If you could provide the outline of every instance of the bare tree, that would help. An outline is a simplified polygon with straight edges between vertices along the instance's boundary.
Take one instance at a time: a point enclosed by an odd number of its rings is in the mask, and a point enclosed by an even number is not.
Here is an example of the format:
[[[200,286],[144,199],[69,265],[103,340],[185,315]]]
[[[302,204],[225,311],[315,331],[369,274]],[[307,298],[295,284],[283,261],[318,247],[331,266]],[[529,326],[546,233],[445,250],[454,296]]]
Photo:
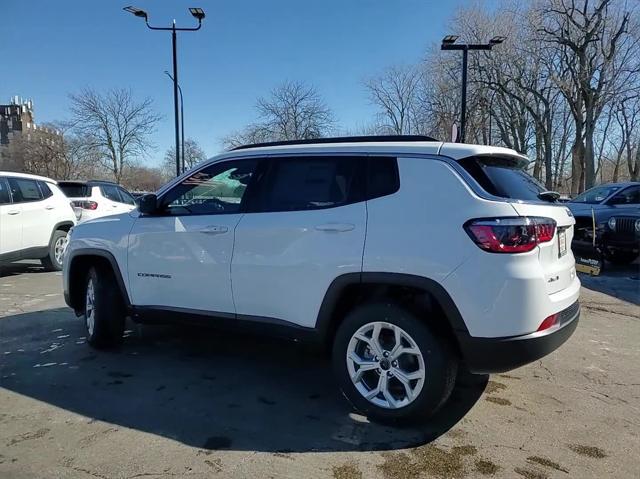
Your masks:
[[[628,62],[632,61],[633,49],[629,44],[632,40],[628,34],[631,13],[615,6],[613,0],[600,0],[593,2],[586,0],[546,0],[543,10],[543,23],[539,30],[541,41],[554,45],[560,55],[554,76],[557,86],[565,97],[571,109],[575,124],[575,137],[572,149],[572,194],[593,186],[595,181],[594,137],[598,120],[610,98],[621,90],[634,73],[628,70]]]
[[[150,136],[155,130],[156,125],[160,118],[153,112],[151,99],[147,98],[139,102],[134,99],[130,89],[114,89],[102,94],[87,88],[77,94],[70,95],[74,129],[86,141],[84,148],[96,155],[97,159],[110,171],[115,181],[120,182],[125,169],[130,166],[138,159],[146,155],[151,148]]]
[[[260,119],[239,132],[235,132],[223,139],[225,146],[230,147],[249,142],[307,139],[317,138],[325,136],[333,129],[335,123],[334,116],[331,110],[314,87],[301,82],[294,82],[288,81],[273,89],[269,97],[258,98],[256,106]]]
[[[183,153],[185,168],[189,169],[207,158],[203,150],[197,141],[191,138],[186,138],[184,144],[184,151]],[[171,147],[166,151],[164,159],[162,169],[166,178],[172,178],[175,174],[175,160],[176,158],[175,147]]]
[[[390,133],[399,135],[419,133],[422,116],[420,112],[420,90],[423,79],[421,70],[414,66],[395,66],[387,69],[381,75],[366,80],[364,84],[372,103],[379,109],[378,116],[379,123]]]
[[[156,190],[165,183],[165,178],[163,172],[160,168],[152,168],[141,166],[132,166],[127,168],[123,171],[121,184],[131,191],[147,191],[151,192]]]

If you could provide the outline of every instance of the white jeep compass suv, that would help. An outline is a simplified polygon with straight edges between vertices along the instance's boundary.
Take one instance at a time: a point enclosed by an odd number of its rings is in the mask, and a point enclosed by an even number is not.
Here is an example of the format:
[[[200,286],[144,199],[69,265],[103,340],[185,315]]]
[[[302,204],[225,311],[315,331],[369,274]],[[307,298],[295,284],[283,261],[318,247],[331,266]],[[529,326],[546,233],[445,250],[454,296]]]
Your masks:
[[[0,265],[23,259],[39,259],[47,271],[61,271],[65,247],[67,243],[67,234],[76,222],[75,214],[68,200],[58,187],[55,180],[40,176],[20,173],[0,171]]]
[[[60,188],[70,200],[79,222],[104,216],[128,212],[132,210],[136,207],[135,199],[127,190],[113,182],[102,180],[79,181],[75,180],[60,181],[58,185]]]
[[[85,320],[89,342],[98,348],[120,344],[126,315],[136,322],[179,320],[248,328],[320,342],[330,347],[338,384],[354,407],[372,418],[397,421],[425,417],[442,405],[452,390],[459,364],[476,373],[505,371],[524,365],[553,351],[571,336],[579,320],[579,284],[570,247],[575,218],[522,169],[528,160],[512,150],[496,147],[443,143],[424,137],[356,137],[253,145],[237,148],[203,163],[160,189],[157,194],[143,196],[138,210],[81,224],[73,229],[64,266],[65,301]]]

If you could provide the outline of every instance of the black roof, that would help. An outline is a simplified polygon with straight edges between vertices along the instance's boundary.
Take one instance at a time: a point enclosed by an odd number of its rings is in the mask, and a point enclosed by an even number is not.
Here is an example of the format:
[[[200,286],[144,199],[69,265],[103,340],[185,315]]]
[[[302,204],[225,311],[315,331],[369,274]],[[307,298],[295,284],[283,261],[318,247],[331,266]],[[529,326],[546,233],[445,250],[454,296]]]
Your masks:
[[[246,144],[231,149],[233,151],[252,148],[277,146],[298,145],[320,144],[341,143],[354,143],[377,142],[427,142],[440,141],[429,136],[417,135],[372,135],[368,136],[356,136],[334,137],[328,137],[312,139],[293,140]]]

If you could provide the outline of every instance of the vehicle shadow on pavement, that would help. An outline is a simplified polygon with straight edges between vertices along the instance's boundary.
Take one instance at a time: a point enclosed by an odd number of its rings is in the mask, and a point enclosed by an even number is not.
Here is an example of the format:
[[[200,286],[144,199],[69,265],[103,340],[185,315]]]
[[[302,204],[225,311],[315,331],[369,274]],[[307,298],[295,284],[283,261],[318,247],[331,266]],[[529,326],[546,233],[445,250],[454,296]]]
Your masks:
[[[0,278],[4,277],[13,276],[26,273],[44,273],[45,271],[43,266],[38,262],[0,264]]]
[[[95,351],[85,343],[83,325],[69,309],[61,308],[0,318],[0,387],[87,417],[89,422],[97,420],[162,436],[205,450],[223,449],[280,452],[387,450],[421,445],[436,439],[457,424],[475,404],[487,385],[488,377],[460,373],[458,383],[448,404],[424,426],[413,428],[396,428],[372,423],[352,412],[333,379],[329,361],[294,343],[203,329],[179,327],[130,325],[122,348],[114,352]]]
[[[622,300],[636,305],[640,305],[640,262],[637,261],[629,265],[614,265],[610,263],[606,262],[602,273],[598,276],[590,276],[586,274],[581,274],[580,279],[583,286],[591,290],[599,292],[622,299]]]

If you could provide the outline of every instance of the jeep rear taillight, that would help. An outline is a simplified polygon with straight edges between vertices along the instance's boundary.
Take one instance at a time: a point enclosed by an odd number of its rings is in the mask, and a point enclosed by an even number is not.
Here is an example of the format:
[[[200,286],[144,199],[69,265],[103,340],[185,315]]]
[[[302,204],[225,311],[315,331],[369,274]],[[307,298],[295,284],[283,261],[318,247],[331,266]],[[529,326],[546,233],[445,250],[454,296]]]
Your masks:
[[[483,250],[495,253],[521,253],[533,250],[538,244],[551,241],[555,233],[556,223],[552,218],[532,217],[512,217],[508,218],[494,218],[471,220],[463,226],[473,241]]]
[[[78,207],[83,209],[92,210],[96,210],[98,206],[98,203],[94,201],[72,201],[72,206]]]

